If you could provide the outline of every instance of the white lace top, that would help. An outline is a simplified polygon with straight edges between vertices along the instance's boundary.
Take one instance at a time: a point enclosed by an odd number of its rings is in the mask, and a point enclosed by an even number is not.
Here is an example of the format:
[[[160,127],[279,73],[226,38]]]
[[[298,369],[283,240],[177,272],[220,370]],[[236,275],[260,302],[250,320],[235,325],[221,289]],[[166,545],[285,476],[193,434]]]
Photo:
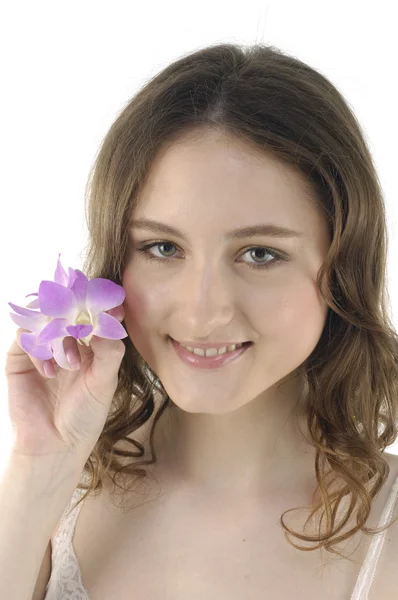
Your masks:
[[[52,552],[52,569],[50,579],[47,586],[45,600],[92,600],[82,581],[80,569],[73,545],[73,539],[77,519],[84,502],[75,508],[73,507],[85,491],[77,487],[61,518],[58,532],[55,537]],[[368,600],[368,595],[376,570],[377,565],[384,543],[387,530],[373,536],[351,597],[346,600]],[[398,476],[393,485],[389,497],[379,521],[378,527],[382,527],[391,520],[398,495]],[[87,480],[83,472],[83,481]]]

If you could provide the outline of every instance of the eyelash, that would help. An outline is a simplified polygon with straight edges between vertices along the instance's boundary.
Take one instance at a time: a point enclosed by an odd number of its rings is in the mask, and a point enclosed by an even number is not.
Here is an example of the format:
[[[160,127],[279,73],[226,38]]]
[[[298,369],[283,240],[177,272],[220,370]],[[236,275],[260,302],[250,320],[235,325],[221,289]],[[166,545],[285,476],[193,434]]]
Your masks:
[[[244,254],[252,250],[260,249],[264,249],[267,253],[274,257],[273,260],[266,263],[261,264],[251,263],[246,263],[250,268],[259,269],[268,269],[278,264],[282,261],[287,261],[288,259],[278,252],[269,248],[261,246],[255,246],[249,248],[245,250]],[[177,247],[176,245],[170,242],[164,240],[162,241],[154,242],[137,248],[137,251],[143,254],[146,259],[160,263],[168,262],[174,259],[174,257],[166,257],[160,258],[153,255],[149,251],[152,247],[159,246],[163,244],[167,244],[171,246]]]

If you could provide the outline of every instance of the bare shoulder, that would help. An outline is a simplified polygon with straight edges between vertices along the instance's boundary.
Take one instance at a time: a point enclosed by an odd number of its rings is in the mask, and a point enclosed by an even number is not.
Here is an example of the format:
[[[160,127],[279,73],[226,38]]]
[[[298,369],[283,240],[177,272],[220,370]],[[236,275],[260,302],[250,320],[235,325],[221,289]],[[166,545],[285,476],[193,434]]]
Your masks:
[[[398,597],[398,572],[397,568],[398,562],[398,520],[386,529],[384,544],[378,561],[374,578],[370,589],[369,600],[389,600]],[[384,496],[386,503],[392,492],[392,487],[398,476],[398,455],[385,452],[385,456],[390,466],[390,475],[388,483],[388,487]],[[395,501],[389,521],[394,518],[398,517],[398,489],[397,493],[394,497]]]
[[[398,475],[398,455],[386,452],[384,454],[387,460],[390,467],[390,473],[387,484],[388,486],[388,496],[392,492],[392,488],[397,481]],[[395,506],[395,514],[398,515],[398,500]]]

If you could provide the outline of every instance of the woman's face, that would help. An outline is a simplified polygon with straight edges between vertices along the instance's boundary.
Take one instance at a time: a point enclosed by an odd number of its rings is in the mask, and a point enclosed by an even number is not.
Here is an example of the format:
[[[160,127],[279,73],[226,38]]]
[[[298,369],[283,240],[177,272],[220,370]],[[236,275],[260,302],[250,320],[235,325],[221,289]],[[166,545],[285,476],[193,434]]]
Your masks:
[[[245,143],[212,132],[199,139],[187,138],[163,148],[157,157],[131,220],[151,220],[178,230],[182,235],[160,232],[136,225],[131,226],[132,252],[121,281],[127,296],[124,303],[126,328],[135,347],[157,375],[174,403],[185,411],[221,414],[229,412],[250,402],[293,373],[313,351],[323,331],[328,308],[321,298],[316,285],[316,276],[330,243],[326,222],[312,200],[305,180],[293,170],[268,157],[256,155]],[[198,369],[185,364],[177,354],[169,336],[175,340],[208,343],[248,341],[254,342],[239,358],[215,370]],[[227,233],[249,227],[271,224],[290,229],[298,233],[287,238],[266,234],[229,237]],[[139,251],[144,245],[159,243],[144,253]],[[273,251],[279,254],[281,260],[275,261]]]

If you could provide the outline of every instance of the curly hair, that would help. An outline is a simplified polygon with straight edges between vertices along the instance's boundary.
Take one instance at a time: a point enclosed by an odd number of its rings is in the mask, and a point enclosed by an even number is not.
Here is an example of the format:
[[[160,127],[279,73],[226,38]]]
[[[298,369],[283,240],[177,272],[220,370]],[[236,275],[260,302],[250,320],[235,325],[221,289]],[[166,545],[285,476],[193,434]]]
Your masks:
[[[377,529],[365,528],[372,502],[389,475],[390,467],[382,452],[397,439],[397,393],[398,337],[389,314],[390,304],[386,282],[388,238],[382,190],[369,149],[357,119],[336,87],[324,76],[306,64],[273,46],[258,44],[247,46],[228,44],[213,45],[183,56],[148,81],[122,109],[106,134],[90,171],[84,198],[89,239],[83,270],[89,278],[104,277],[121,285],[122,275],[132,250],[128,223],[159,146],[189,132],[216,130],[243,141],[260,152],[266,152],[300,172],[316,192],[316,204],[324,213],[332,242],[315,281],[328,308],[324,329],[315,349],[299,368],[305,377],[307,393],[298,401],[308,424],[311,445],[316,449],[315,472],[317,482],[305,527],[317,513],[327,526],[316,535],[305,535],[286,527],[282,513],[280,520],[287,541],[303,552],[320,548],[341,556],[333,547],[360,530],[368,535],[382,532],[393,523]],[[90,480],[78,486],[86,490],[80,502],[89,494],[102,489],[105,476],[124,476],[130,483],[150,478],[148,466],[157,462],[153,440],[156,423],[172,402],[160,381],[128,337],[123,340],[126,350],[119,372],[118,386],[103,430],[83,470]],[[150,430],[150,457],[145,457],[144,445],[129,436],[148,421],[155,411],[155,393],[160,395],[161,403]],[[344,533],[340,532],[357,507],[356,526]],[[346,502],[348,508],[341,523],[336,523],[337,509]],[[292,536],[316,544],[311,547],[297,545],[288,538]],[[131,451],[116,448],[121,441],[131,444]],[[123,466],[120,457],[130,459]]]

